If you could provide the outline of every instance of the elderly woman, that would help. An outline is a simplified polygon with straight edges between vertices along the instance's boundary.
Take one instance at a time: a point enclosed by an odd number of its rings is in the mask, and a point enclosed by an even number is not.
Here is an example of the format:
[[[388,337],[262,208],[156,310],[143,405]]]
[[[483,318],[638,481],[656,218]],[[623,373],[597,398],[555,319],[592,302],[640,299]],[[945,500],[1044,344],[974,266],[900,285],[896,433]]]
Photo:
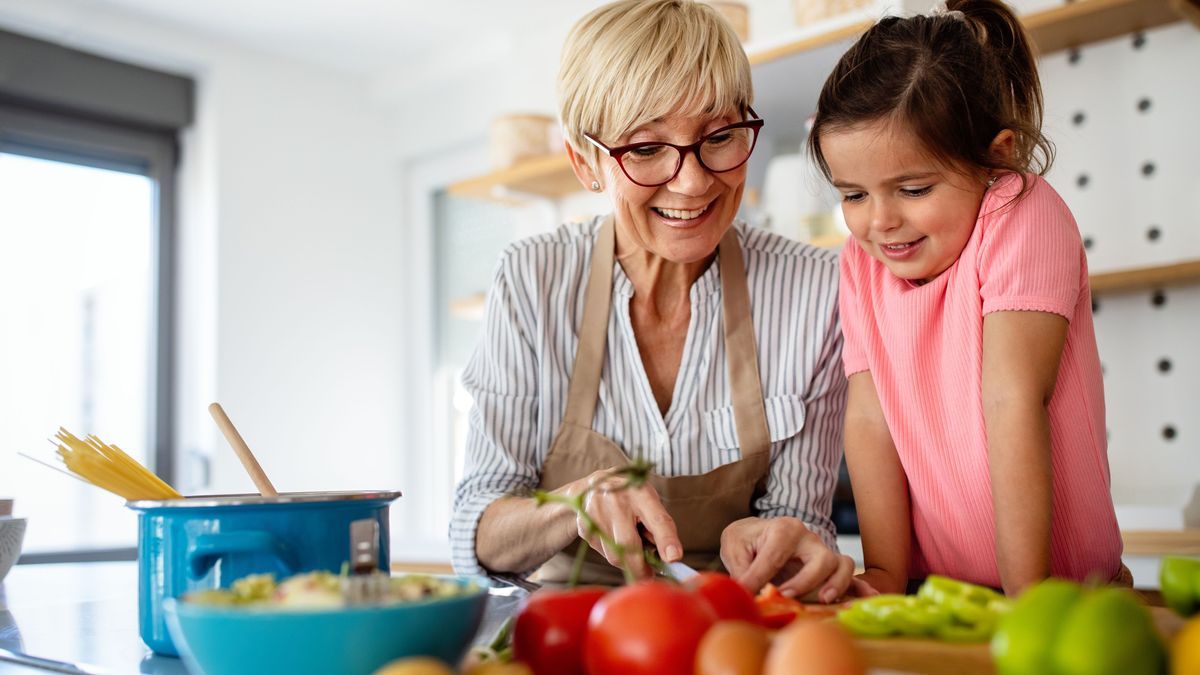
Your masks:
[[[763,123],[751,109],[752,87],[748,60],[733,31],[711,7],[688,0],[626,0],[601,7],[576,24],[565,45],[559,80],[560,111],[568,156],[582,185],[610,197],[612,214],[518,242],[504,252],[488,300],[483,338],[463,377],[473,397],[465,476],[457,489],[451,535],[456,569],[525,572],[540,568],[541,579],[564,581],[580,535],[592,545],[585,581],[619,580],[621,557],[638,575],[649,573],[640,554],[645,537],[664,559],[703,568],[721,564],[750,590],[774,579],[788,595],[815,592],[821,601],[833,601],[851,585],[853,562],[837,554],[830,511],[840,458],[846,383],[840,367],[841,339],[836,312],[837,256],[735,222],[746,179],[746,166]],[[621,548],[615,550],[589,534],[568,506],[552,503],[538,507],[528,493],[537,486],[569,497],[586,490],[586,511]],[[653,463],[654,472],[643,487],[628,490],[588,489],[635,455]]]

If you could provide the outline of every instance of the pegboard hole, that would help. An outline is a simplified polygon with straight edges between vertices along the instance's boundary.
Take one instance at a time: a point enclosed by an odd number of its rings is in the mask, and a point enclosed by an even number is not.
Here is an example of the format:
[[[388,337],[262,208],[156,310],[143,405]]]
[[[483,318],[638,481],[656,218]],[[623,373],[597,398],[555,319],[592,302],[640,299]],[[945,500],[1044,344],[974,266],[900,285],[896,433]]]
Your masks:
[[[1152,176],[1156,170],[1156,165],[1152,162],[1148,161],[1143,163],[1141,167],[1141,172],[1143,176],[1148,177]]]
[[[1139,50],[1143,48],[1146,45],[1147,41],[1145,34],[1141,32],[1138,32],[1133,35],[1132,44],[1133,48]]]
[[[1083,237],[1083,245],[1086,250],[1091,250],[1094,245],[1094,241],[1092,237],[1088,236]]]
[[[1165,292],[1161,290],[1155,290],[1151,297],[1151,304],[1156,307],[1161,307],[1165,305],[1167,301],[1167,297]]]
[[[1084,173],[1078,175],[1076,179],[1076,183],[1079,188],[1085,188],[1089,184],[1090,180],[1088,174]]]
[[[1086,120],[1086,116],[1084,112],[1078,110],[1072,117],[1072,122],[1074,126],[1082,126]]]
[[[1161,237],[1162,233],[1160,227],[1151,225],[1147,230],[1146,235],[1147,239],[1152,242],[1158,241]]]
[[[1078,64],[1081,59],[1081,51],[1077,48],[1071,48],[1068,52],[1068,63],[1072,65]]]
[[[1092,299],[1092,311],[1093,315],[1097,314],[1100,308],[1100,304],[1098,300]]]
[[[1153,105],[1151,101],[1148,97],[1144,97],[1138,100],[1137,106],[1137,110],[1144,113],[1149,111]]]
[[[1170,372],[1173,364],[1169,358],[1161,358],[1157,363],[1157,370],[1161,373],[1165,374]]]
[[[1171,425],[1165,425],[1162,430],[1162,434],[1163,438],[1169,441],[1175,439],[1177,435],[1177,432],[1175,427]]]

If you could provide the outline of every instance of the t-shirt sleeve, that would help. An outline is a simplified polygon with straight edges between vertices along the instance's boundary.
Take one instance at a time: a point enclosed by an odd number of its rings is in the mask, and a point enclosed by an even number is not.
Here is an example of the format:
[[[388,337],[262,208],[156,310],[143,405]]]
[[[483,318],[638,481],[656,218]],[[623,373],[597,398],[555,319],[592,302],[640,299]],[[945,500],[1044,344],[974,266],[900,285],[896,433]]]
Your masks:
[[[1076,222],[1063,200],[1043,179],[1029,176],[1033,183],[1025,196],[1013,202],[1008,202],[1019,189],[1019,181],[1013,176],[997,187],[983,204],[984,214],[980,224],[983,229],[979,253],[978,266],[983,315],[999,311],[1042,311],[1061,315],[1070,320],[1074,315],[1085,273],[1081,240]]]
[[[844,338],[842,356],[844,371],[847,377],[855,373],[869,370],[865,350],[862,343],[862,331],[864,319],[861,310],[857,273],[863,270],[863,253],[856,242],[849,240],[844,246],[840,256],[839,310]]]

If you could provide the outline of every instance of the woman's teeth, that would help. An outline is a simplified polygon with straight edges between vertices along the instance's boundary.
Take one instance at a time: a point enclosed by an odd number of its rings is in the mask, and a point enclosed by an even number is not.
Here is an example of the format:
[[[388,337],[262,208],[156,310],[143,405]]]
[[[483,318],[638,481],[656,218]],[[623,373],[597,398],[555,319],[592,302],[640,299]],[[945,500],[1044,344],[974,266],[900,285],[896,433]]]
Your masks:
[[[665,209],[656,207],[652,207],[655,212],[665,217],[680,220],[688,220],[696,218],[703,214],[709,206],[705,206],[704,208],[696,210],[687,210]]]
[[[913,242],[890,244],[881,244],[882,247],[888,250],[893,251],[902,251],[912,246],[917,242]]]

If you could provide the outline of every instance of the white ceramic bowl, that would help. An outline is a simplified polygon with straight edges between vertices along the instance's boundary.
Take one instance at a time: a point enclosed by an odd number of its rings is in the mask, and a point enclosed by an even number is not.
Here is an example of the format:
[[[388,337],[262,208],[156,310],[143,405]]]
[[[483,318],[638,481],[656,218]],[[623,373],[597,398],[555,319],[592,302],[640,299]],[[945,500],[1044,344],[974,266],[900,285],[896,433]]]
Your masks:
[[[2,581],[19,557],[26,527],[26,519],[3,516],[0,520],[0,581]]]

